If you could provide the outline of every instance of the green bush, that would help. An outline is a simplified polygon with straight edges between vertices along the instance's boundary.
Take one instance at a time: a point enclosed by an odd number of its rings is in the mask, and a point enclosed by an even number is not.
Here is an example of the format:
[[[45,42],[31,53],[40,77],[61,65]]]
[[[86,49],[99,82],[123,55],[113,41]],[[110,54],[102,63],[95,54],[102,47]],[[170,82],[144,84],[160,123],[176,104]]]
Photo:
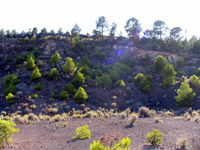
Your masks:
[[[14,96],[12,93],[9,93],[6,97],[6,101],[8,104],[12,104],[15,103]]]
[[[34,59],[31,57],[30,58],[27,62],[26,65],[27,70],[31,70],[35,68],[36,67]]]
[[[8,57],[5,59],[5,63],[8,63],[12,61],[12,59]]]
[[[24,61],[24,57],[23,57],[20,55],[18,55],[15,59],[16,64],[19,64],[23,62]]]
[[[107,54],[104,52],[102,52],[99,57],[102,61],[103,60],[107,57]]]
[[[163,82],[162,87],[164,88],[168,88],[174,85],[175,85],[175,81],[174,77],[170,76],[168,77],[163,79]]]
[[[92,42],[91,49],[91,50],[95,50],[96,49],[96,45],[93,43]]]
[[[194,75],[200,76],[200,68],[198,68],[195,72],[194,70]]]
[[[28,51],[33,51],[34,47],[32,45],[28,45],[30,46],[25,49]]]
[[[50,94],[50,98],[57,98],[57,95],[53,92]]]
[[[41,74],[39,70],[39,68],[35,68],[31,76],[31,79],[36,82],[38,82],[40,79],[42,75]]]
[[[151,85],[147,84],[143,87],[143,92],[146,93],[150,93],[151,91]]]
[[[128,72],[127,73],[132,70],[131,69],[129,66],[128,66],[124,64],[117,62],[116,62],[113,67],[113,70],[117,71],[120,75],[124,73],[124,72]]]
[[[110,77],[114,83],[115,82],[118,81],[120,78],[120,76],[117,71],[113,70],[110,72]]]
[[[18,70],[18,69],[23,67],[25,65],[21,64],[17,64],[19,65],[16,65],[16,70]]]
[[[184,67],[184,60],[182,58],[178,58],[176,62],[178,67],[182,67],[180,68]]]
[[[75,71],[76,71],[77,67],[76,68],[72,58],[71,57],[67,57],[66,60],[65,64],[61,67],[63,67],[63,72],[69,75],[73,76]]]
[[[59,96],[60,99],[65,100],[69,100],[69,95],[67,91],[62,91]]]
[[[155,60],[154,63],[154,68],[157,73],[161,72],[165,66],[166,66],[168,62],[167,59],[162,56],[158,55]]]
[[[175,77],[176,73],[174,70],[173,65],[172,66],[169,62],[168,65],[167,63],[163,70],[163,78],[171,77]]]
[[[17,78],[18,77],[12,74],[8,74],[6,77],[5,75],[4,84],[7,88],[10,84],[16,85],[14,84],[17,84],[19,82]]]
[[[35,94],[30,97],[33,99],[37,99],[38,98],[38,94]]]
[[[38,57],[40,54],[40,50],[39,52],[38,48],[35,48],[34,52],[33,53],[35,57]]]
[[[125,87],[125,84],[123,80],[119,80],[116,82],[117,86],[121,87]]]
[[[54,64],[53,65],[57,64],[61,62],[61,58],[59,53],[56,52],[54,55],[51,55],[50,64]]]
[[[91,131],[88,129],[88,125],[84,125],[86,126],[81,126],[77,128],[76,132],[77,136],[71,137],[74,139],[79,139],[83,140],[86,139],[90,139],[91,135]]]
[[[84,89],[81,87],[80,86],[74,97],[75,102],[78,103],[86,103],[86,101],[88,98],[88,96]]]
[[[149,64],[150,62],[150,55],[147,53],[146,53],[144,58],[142,58],[142,65],[144,65],[144,66]]]
[[[88,56],[84,56],[83,59],[82,64],[85,65],[85,64],[89,66],[91,66],[91,64],[90,60]]]
[[[161,131],[160,133],[158,129],[154,129],[153,132],[148,132],[148,135],[145,137],[149,143],[153,145],[157,145],[162,143],[162,135]]]
[[[58,68],[53,68],[50,73],[49,75],[50,79],[54,80],[55,79],[59,77],[59,73],[57,69]]]
[[[177,76],[181,76],[185,75],[185,72],[184,72],[180,70],[177,72]]]
[[[127,66],[132,66],[133,64],[133,59],[129,53],[127,51],[126,54],[125,52],[120,60],[120,64],[121,63]]]
[[[177,90],[178,96],[176,98],[176,102],[177,106],[182,107],[189,107],[193,105],[194,104],[193,102],[193,98],[195,95],[195,93],[192,93],[193,91],[192,87],[191,89],[189,85],[186,81],[183,81],[181,84],[180,89]]]
[[[9,93],[15,94],[17,92],[15,86],[15,84],[14,86],[12,82],[7,88],[6,86],[5,95],[7,95]]]
[[[92,71],[91,70],[88,66],[88,65],[85,64],[85,65],[80,68],[78,72],[82,72],[80,73],[84,74],[85,77],[88,81],[90,79],[92,75]]]
[[[78,72],[74,79],[73,78],[72,82],[75,87],[78,87],[84,84],[85,82],[85,78],[83,74],[79,72]]]
[[[141,73],[139,73],[134,77],[134,81],[136,84],[140,82],[144,77],[145,76]]]
[[[95,85],[100,86],[107,88],[111,86],[112,85],[112,81],[109,75],[108,74],[104,74],[100,77],[96,77],[95,81],[94,82]]]
[[[24,57],[27,62],[31,57],[35,60],[35,57],[32,53],[28,52],[27,52]]]
[[[70,94],[75,94],[77,91],[73,84],[69,84],[65,87],[64,91],[66,91]]]
[[[112,143],[112,145],[107,147],[104,146],[100,141],[99,139],[96,143],[96,141],[93,141],[93,144],[90,144],[90,150],[126,150],[130,150],[130,148],[128,149],[129,145],[130,146],[131,142],[130,138],[123,138],[123,139],[115,143]]]
[[[8,144],[7,145],[12,142],[12,137],[15,133],[19,132],[19,129],[17,129],[13,128],[17,125],[11,120],[8,121],[4,120],[0,120],[0,136],[1,134],[0,139],[0,147],[3,147],[4,144]]]
[[[33,35],[30,41],[34,41],[32,42],[36,41],[36,35]]]
[[[40,83],[38,83],[34,88],[35,91],[39,91],[42,90],[42,84]]]
[[[191,85],[192,87],[196,87],[200,85],[200,80],[196,75],[192,75],[189,80],[190,80]]]

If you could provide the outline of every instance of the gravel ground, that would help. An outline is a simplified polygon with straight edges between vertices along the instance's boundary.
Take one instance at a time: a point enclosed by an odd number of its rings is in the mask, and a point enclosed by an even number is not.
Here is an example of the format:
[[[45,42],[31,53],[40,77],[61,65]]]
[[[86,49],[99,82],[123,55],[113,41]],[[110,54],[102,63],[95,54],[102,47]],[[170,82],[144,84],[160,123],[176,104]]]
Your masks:
[[[131,150],[149,150],[153,149],[158,150],[176,150],[176,141],[178,137],[187,137],[189,144],[189,149],[194,150],[200,150],[200,123],[193,122],[175,118],[171,117],[167,118],[160,118],[162,121],[162,123],[154,123],[154,118],[139,118],[133,126],[129,126],[127,119],[121,119],[117,117],[110,117],[110,118],[103,120],[96,118],[91,119],[89,118],[68,118],[67,121],[62,121],[55,123],[51,123],[48,121],[40,121],[39,123],[26,125],[17,125],[16,127],[20,129],[20,132],[15,134],[13,137],[13,142],[9,146],[3,149],[10,150],[90,150],[90,143],[93,143],[93,140],[99,140],[97,139],[107,133],[114,132],[121,132],[123,137],[129,137],[131,140],[131,144],[130,146]],[[148,132],[153,130],[154,128],[159,129],[159,131],[163,133],[163,141],[161,145],[157,146],[151,146],[145,138]],[[89,125],[89,129],[91,130],[91,138],[84,140],[73,140],[72,137],[76,135],[76,128],[85,125]],[[67,123],[67,127],[62,126]],[[60,127],[56,128],[57,124]]]

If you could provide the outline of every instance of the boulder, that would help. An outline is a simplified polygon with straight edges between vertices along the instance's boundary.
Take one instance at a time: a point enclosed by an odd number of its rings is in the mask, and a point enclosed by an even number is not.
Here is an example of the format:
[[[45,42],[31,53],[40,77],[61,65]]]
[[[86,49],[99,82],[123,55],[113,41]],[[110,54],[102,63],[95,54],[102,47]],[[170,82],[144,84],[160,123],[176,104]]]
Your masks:
[[[26,90],[27,86],[24,82],[21,82],[16,85],[16,90],[21,91]]]

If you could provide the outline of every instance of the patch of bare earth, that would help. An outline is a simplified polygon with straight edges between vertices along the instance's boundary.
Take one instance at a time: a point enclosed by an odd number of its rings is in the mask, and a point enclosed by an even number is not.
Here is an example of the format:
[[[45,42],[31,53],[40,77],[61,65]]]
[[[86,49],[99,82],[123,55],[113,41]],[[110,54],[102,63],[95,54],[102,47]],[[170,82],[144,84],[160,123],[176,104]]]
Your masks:
[[[176,141],[178,137],[187,137],[189,142],[190,150],[200,150],[200,124],[195,122],[187,121],[182,119],[170,118],[159,118],[164,121],[161,123],[154,123],[154,118],[139,118],[133,126],[129,126],[127,119],[123,120],[117,117],[110,117],[110,118],[103,120],[97,118],[93,119],[85,118],[75,118],[77,119],[70,118],[66,121],[61,121],[57,123],[49,123],[49,121],[40,121],[39,123],[26,125],[16,125],[21,131],[13,136],[13,142],[9,146],[3,149],[10,150],[90,150],[90,143],[107,133],[114,132],[121,132],[123,137],[129,137],[132,141],[130,146],[131,150],[148,150],[152,149],[161,150],[159,149],[168,150],[176,150]],[[163,143],[159,146],[151,146],[145,138],[148,132],[153,130],[155,128],[159,129],[163,134]],[[85,125],[88,124],[92,135],[90,139],[82,140],[73,140],[72,137],[76,135],[76,128]],[[67,122],[67,127],[62,126]],[[56,125],[59,125],[59,128],[56,128]]]

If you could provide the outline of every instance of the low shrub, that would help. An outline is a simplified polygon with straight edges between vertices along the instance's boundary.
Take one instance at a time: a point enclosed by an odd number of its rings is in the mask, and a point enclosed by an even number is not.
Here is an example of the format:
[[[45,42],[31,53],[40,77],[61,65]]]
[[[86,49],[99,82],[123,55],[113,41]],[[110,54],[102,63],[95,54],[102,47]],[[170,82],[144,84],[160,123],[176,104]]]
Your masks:
[[[39,68],[35,68],[31,76],[31,78],[34,82],[38,82],[40,79],[42,75],[41,74],[39,70]]]
[[[193,74],[197,76],[200,76],[200,69],[199,67],[196,71],[195,70]]]
[[[38,98],[38,94],[35,94],[30,97],[33,99],[37,99]]]
[[[86,101],[88,98],[88,96],[84,89],[85,88],[79,87],[78,91],[77,92],[74,97],[75,102],[78,103],[86,103]]]
[[[174,85],[175,85],[175,78],[171,76],[170,77],[164,78],[163,81],[162,87],[164,88],[168,88]]]
[[[67,91],[62,91],[59,96],[60,99],[65,100],[69,100],[69,95]]]
[[[19,64],[23,62],[24,61],[24,57],[23,57],[20,55],[18,55],[15,59],[16,64]]]
[[[85,78],[83,74],[79,72],[78,72],[74,79],[72,81],[73,85],[76,87],[83,85],[85,82]]]
[[[7,74],[9,75],[6,75],[4,80],[4,84],[7,88],[11,83],[14,85],[18,83],[19,82],[16,75],[11,74]]]
[[[77,91],[73,84],[68,84],[64,89],[64,91],[66,91],[70,94],[75,94]]]
[[[38,83],[34,88],[35,91],[39,91],[42,90],[42,84],[40,83]]]
[[[84,116],[84,118],[95,118],[99,117],[98,113],[94,111],[91,111],[87,112]]]
[[[153,132],[148,132],[148,135],[144,138],[147,139],[148,142],[153,145],[157,145],[162,143],[162,135],[161,131],[160,133],[158,129],[154,129]]]
[[[54,55],[51,55],[50,64],[54,65],[60,63],[61,61],[62,56],[61,58],[60,55],[60,54],[56,52]]]
[[[36,67],[34,59],[31,57],[30,56],[30,60],[29,58],[27,62],[26,61],[26,66],[27,70],[32,70]]]
[[[118,87],[125,87],[125,84],[123,80],[118,80],[116,83]]]
[[[15,94],[17,92],[16,89],[15,84],[14,86],[12,82],[6,89],[5,91],[5,95],[8,95],[10,93]]]
[[[188,145],[187,140],[187,138],[181,137],[182,138],[178,138],[176,144],[176,148],[179,149],[187,149]]]
[[[105,135],[101,137],[100,138],[97,142],[95,141],[93,141],[93,144],[90,144],[90,150],[117,150],[130,150],[130,148],[128,149],[128,146],[129,148],[131,142],[130,138],[125,138],[121,139],[121,133],[119,133],[113,132],[115,133],[110,133]]]
[[[57,69],[58,68],[54,68],[50,71],[49,75],[50,79],[54,80],[55,79],[59,77],[59,73]]]
[[[200,85],[200,81],[199,77],[195,76],[197,75],[192,75],[189,80],[190,80],[191,87],[196,87]]]
[[[129,118],[128,123],[129,121],[130,125],[133,125],[136,121],[138,118],[139,117],[135,114],[132,114]]]
[[[15,103],[14,96],[12,93],[9,93],[6,97],[6,101],[8,104],[12,104]]]
[[[78,135],[71,138],[75,139],[82,139],[80,140],[89,139],[91,136],[91,132],[88,128],[88,125],[84,125],[86,126],[81,126],[77,128],[76,133]]]
[[[138,113],[139,113],[139,117],[150,117],[150,113],[149,108],[145,107],[140,107]]]
[[[13,128],[17,125],[11,120],[8,121],[4,120],[0,120],[0,136],[1,134],[0,139],[0,147],[3,147],[4,144],[8,144],[7,145],[12,142],[12,137],[15,133],[19,132],[19,129],[17,129]]]

